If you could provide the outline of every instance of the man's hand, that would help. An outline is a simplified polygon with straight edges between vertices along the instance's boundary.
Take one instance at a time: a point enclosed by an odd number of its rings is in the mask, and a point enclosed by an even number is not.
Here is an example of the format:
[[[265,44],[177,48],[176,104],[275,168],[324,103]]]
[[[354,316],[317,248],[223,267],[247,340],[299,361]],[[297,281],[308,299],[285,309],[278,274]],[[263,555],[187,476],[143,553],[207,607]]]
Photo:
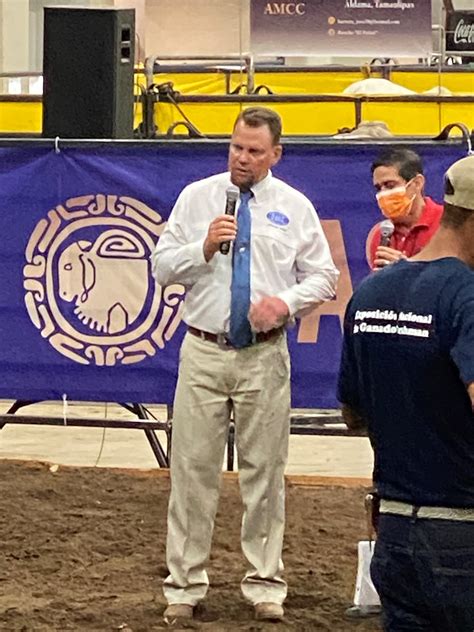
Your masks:
[[[281,326],[289,319],[289,309],[286,303],[277,297],[269,296],[262,299],[257,303],[251,305],[249,312],[249,320],[253,330],[257,332],[266,332]]]
[[[217,251],[218,251],[221,243],[228,241],[234,241],[237,233],[237,225],[235,217],[231,215],[221,215],[217,217],[210,223],[207,236],[204,242],[203,250],[206,261],[209,262]]]
[[[385,267],[385,266],[396,262],[402,259],[407,259],[406,255],[400,251],[394,249],[387,246],[379,246],[376,251],[375,255],[374,266],[377,269]]]

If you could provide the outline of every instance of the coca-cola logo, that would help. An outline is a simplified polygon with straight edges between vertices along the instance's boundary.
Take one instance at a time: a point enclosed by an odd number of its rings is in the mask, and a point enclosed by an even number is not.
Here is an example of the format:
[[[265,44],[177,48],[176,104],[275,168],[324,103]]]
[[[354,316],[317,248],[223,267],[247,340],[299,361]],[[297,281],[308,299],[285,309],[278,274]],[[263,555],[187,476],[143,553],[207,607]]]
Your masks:
[[[448,51],[474,51],[474,11],[457,11],[448,13],[446,25],[446,47]]]
[[[454,43],[458,44],[461,43],[474,43],[474,23],[467,23],[461,18],[458,22],[454,31]]]

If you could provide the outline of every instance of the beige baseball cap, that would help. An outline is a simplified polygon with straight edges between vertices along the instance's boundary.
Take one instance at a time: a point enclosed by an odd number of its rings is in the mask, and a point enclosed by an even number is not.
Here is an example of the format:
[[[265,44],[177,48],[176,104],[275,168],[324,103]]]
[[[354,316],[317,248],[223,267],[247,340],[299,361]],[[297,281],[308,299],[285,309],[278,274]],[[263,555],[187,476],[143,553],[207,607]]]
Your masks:
[[[470,210],[474,210],[474,155],[470,155],[452,164],[447,171],[445,175],[445,188],[444,201],[450,204]]]

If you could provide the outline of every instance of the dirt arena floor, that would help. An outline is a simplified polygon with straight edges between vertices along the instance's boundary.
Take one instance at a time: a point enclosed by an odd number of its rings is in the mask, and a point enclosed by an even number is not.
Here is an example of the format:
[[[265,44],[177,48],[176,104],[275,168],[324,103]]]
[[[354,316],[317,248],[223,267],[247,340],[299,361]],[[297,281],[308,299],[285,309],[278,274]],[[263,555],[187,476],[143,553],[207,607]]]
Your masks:
[[[0,461],[0,628],[1,632],[94,631],[151,632],[166,629],[161,617],[165,606],[161,591],[161,582],[165,575],[165,521],[169,481],[164,471],[145,472],[92,468],[69,468],[31,462]],[[224,479],[209,570],[211,585],[206,601],[196,620],[185,628],[216,632],[244,631],[345,632],[380,632],[378,619],[355,622],[345,620],[343,613],[353,598],[357,541],[366,537],[362,501],[365,491],[362,486],[305,486],[289,482],[287,497],[287,527],[284,555],[289,591],[286,607],[286,622],[279,624],[263,624],[252,620],[253,613],[240,594],[239,585],[245,566],[239,543],[241,505],[236,478],[228,475]]]

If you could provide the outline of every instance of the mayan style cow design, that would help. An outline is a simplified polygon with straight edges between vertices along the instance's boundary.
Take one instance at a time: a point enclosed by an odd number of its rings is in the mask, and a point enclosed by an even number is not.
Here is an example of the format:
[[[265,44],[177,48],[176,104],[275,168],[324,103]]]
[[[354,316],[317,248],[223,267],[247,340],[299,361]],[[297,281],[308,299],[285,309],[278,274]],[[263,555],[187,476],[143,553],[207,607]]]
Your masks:
[[[94,242],[80,240],[69,245],[60,255],[58,268],[59,284],[59,297],[68,302],[74,302],[76,307],[74,312],[82,323],[95,332],[114,334],[124,331],[135,321],[143,310],[148,290],[148,263],[143,245],[135,235],[118,229],[105,230]]]

